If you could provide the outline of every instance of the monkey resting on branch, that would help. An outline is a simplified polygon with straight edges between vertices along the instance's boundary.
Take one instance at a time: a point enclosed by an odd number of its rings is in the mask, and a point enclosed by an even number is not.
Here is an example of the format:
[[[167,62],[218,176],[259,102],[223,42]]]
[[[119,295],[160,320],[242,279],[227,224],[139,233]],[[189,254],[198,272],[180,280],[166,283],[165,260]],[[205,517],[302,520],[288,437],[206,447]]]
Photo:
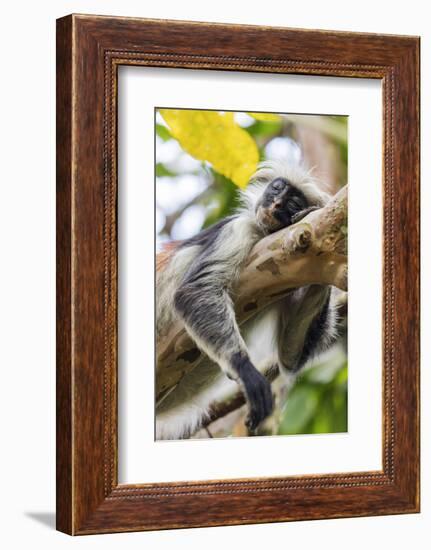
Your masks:
[[[270,381],[279,370],[290,382],[313,355],[326,349],[336,338],[336,306],[332,286],[347,290],[347,187],[343,188],[332,198],[321,190],[317,182],[302,167],[270,162],[262,165],[242,195],[242,205],[236,214],[222,220],[188,240],[170,243],[157,257],[156,305],[156,333],[157,355],[156,380],[156,439],[175,439],[188,437],[214,417],[214,404],[233,394],[238,385],[248,405],[247,427],[252,432],[272,413],[273,403]]]

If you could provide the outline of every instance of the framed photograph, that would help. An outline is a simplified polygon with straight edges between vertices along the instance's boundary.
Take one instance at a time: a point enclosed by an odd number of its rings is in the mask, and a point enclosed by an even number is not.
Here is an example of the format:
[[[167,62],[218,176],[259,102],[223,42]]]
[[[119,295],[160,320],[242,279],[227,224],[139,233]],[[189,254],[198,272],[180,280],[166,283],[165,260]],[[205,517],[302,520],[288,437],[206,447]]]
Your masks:
[[[419,512],[419,37],[77,15],[57,20],[57,528],[70,535]]]

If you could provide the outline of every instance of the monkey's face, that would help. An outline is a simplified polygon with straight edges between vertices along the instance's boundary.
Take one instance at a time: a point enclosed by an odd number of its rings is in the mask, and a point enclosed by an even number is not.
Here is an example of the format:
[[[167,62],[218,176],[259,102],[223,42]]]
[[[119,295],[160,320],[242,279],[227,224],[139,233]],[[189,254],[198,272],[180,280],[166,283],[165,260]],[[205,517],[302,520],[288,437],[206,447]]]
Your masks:
[[[304,194],[294,186],[286,178],[277,178],[268,184],[256,208],[256,215],[258,223],[268,232],[274,232],[292,224],[292,217],[299,212],[310,206]]]

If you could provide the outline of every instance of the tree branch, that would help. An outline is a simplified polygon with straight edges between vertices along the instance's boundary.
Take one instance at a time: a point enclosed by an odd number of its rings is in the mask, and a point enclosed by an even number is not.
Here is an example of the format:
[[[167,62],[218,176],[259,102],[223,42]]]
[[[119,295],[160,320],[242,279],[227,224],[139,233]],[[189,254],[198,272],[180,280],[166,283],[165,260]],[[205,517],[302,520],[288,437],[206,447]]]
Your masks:
[[[266,237],[257,243],[252,250],[248,261],[242,270],[238,284],[233,290],[233,297],[238,323],[243,323],[267,305],[278,300],[295,288],[312,284],[327,284],[335,286],[343,290],[347,290],[347,186],[344,186],[325,207],[311,213],[298,223]],[[201,361],[202,355],[188,335],[179,319],[167,328],[157,344],[156,398],[158,402],[175,388],[177,383]]]

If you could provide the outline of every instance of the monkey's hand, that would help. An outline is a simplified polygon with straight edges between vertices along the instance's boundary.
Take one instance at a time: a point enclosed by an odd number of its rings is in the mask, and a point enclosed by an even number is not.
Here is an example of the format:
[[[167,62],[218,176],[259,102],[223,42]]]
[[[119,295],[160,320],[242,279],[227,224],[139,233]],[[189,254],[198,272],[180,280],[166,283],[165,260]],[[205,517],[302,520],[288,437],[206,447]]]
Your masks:
[[[291,217],[292,224],[295,224],[301,220],[311,212],[318,210],[322,207],[318,206],[311,206],[307,208],[306,208],[295,214]]]
[[[256,369],[248,358],[242,354],[236,354],[239,356],[235,360],[234,370],[238,373],[239,379],[245,393],[249,407],[249,412],[245,424],[251,430],[255,430],[262,421],[270,415],[273,409],[273,400],[271,386],[267,379]]]

